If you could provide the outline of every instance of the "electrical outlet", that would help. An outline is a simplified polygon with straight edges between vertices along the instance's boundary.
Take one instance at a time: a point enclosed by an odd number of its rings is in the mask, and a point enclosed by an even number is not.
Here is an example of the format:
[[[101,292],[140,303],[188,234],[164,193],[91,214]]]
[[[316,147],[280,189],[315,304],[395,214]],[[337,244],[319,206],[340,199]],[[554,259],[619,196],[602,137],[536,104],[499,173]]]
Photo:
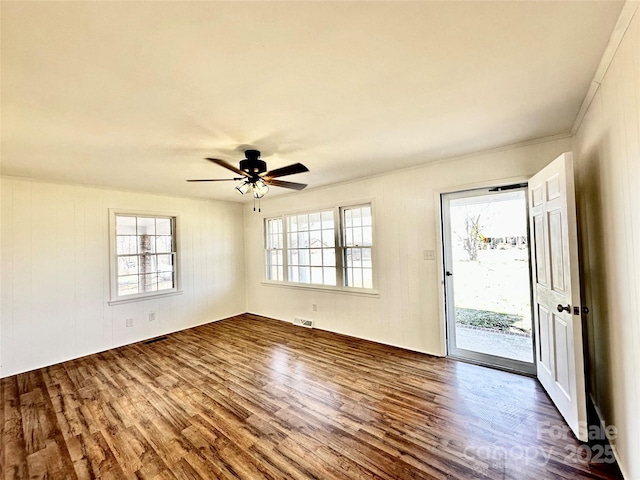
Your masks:
[[[132,318],[128,318],[127,320],[126,318],[126,327],[133,327],[133,320]]]
[[[315,313],[317,310],[317,304],[312,304],[312,309]]]
[[[154,321],[155,321],[155,312],[150,312],[148,315],[148,320],[149,322]]]
[[[433,250],[424,250],[423,254],[424,256],[424,260],[435,260],[435,251]]]

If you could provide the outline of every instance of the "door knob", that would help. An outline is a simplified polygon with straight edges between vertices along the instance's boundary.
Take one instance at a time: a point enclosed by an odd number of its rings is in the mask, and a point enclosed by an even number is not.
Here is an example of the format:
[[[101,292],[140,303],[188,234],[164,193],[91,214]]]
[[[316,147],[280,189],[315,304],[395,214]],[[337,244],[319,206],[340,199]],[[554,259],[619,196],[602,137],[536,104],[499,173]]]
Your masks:
[[[564,306],[563,306],[560,304],[558,304],[557,307],[557,311],[561,313],[561,312],[565,311],[570,313],[571,309],[570,305]]]

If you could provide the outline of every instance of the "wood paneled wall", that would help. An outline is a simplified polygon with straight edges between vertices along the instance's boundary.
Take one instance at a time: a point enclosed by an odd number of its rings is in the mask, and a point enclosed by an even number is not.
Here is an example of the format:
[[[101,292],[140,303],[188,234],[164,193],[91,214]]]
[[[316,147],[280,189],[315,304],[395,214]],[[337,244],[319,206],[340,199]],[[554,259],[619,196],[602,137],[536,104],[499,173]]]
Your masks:
[[[443,293],[437,260],[424,260],[424,250],[440,251],[439,228],[439,192],[476,187],[480,184],[500,184],[513,179],[526,179],[562,153],[571,149],[571,138],[555,140],[480,154],[346,184],[303,192],[279,197],[262,199],[262,214],[254,213],[250,204],[245,209],[245,237],[246,241],[248,312],[292,322],[295,316],[314,320],[318,328],[436,355],[443,355],[443,318],[439,303]],[[372,200],[374,208],[374,259],[379,296],[372,297],[309,289],[267,286],[262,283],[264,276],[263,219],[269,216],[368,200]],[[312,304],[317,304],[317,312],[312,309]]]
[[[2,376],[7,376],[234,315],[245,311],[243,217],[242,206],[224,202],[215,202],[4,178],[1,189],[2,307],[1,331]],[[179,295],[109,306],[109,208],[178,213],[183,294]],[[148,312],[156,312],[156,321],[148,322]],[[125,327],[128,317],[134,320],[134,327]]]
[[[640,11],[636,9],[635,15],[574,138],[576,166],[582,270],[583,296],[591,311],[588,317],[589,382],[591,394],[605,422],[618,426],[618,436],[613,440],[620,465],[627,479],[640,479],[640,106]]]

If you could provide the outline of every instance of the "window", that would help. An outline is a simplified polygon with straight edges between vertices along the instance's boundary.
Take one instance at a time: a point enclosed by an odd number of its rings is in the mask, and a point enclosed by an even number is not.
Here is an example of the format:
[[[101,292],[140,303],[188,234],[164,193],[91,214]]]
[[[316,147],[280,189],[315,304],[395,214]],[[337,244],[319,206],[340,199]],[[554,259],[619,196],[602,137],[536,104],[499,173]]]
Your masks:
[[[113,230],[112,265],[112,300],[125,300],[164,294],[177,291],[177,277],[176,220],[174,216],[152,216],[137,214],[113,213],[112,218]]]
[[[280,218],[266,220],[266,278],[270,280],[283,281],[284,277],[283,250],[283,220]]]
[[[265,254],[266,280],[277,282],[338,288],[373,289],[373,271],[372,260],[373,234],[371,204],[351,206],[265,219]]]
[[[296,283],[326,285],[336,286],[336,268],[334,211],[326,211],[290,216],[286,216],[287,232],[288,281]]]
[[[342,217],[342,240],[344,260],[344,285],[349,287],[366,288],[373,289],[372,256],[372,226],[371,205],[345,208],[341,209]]]

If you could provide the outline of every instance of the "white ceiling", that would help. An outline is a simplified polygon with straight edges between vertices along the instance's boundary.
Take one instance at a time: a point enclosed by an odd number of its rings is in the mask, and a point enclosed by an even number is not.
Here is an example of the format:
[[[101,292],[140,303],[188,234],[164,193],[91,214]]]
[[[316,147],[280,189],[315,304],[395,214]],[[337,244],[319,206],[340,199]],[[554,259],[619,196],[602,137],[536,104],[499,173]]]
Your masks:
[[[186,178],[226,178],[234,174],[202,159],[214,155],[237,165],[244,144],[259,148],[271,169],[302,161],[311,171],[282,179],[318,186],[407,167],[438,159],[569,132],[624,2],[611,1],[403,2],[1,2],[2,174],[135,190],[239,201],[231,183],[188,184]],[[273,187],[269,195],[289,192]]]

